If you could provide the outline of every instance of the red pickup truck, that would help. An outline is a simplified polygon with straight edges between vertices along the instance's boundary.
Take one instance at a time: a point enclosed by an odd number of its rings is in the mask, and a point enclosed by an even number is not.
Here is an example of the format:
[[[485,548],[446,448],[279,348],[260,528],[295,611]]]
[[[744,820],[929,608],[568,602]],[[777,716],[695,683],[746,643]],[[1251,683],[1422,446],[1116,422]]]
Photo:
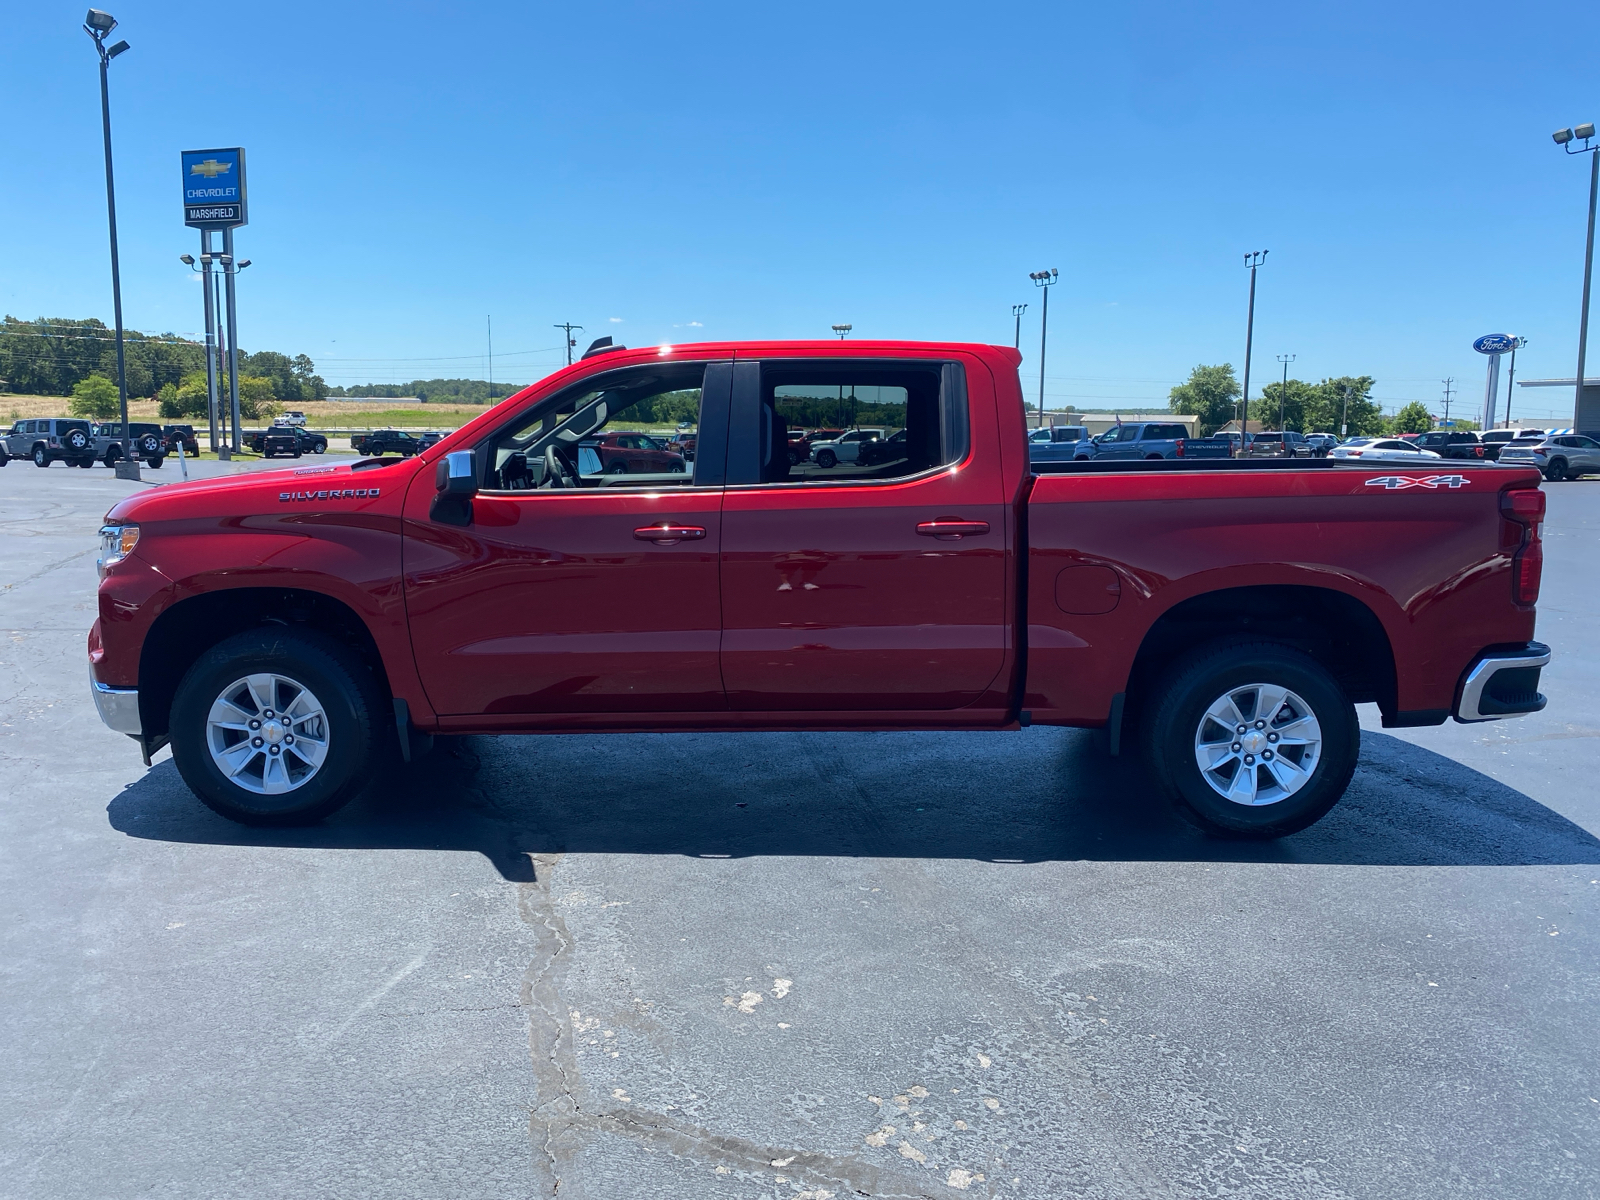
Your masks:
[[[413,459],[361,461],[162,486],[117,503],[103,528],[98,618],[88,637],[93,692],[104,720],[152,754],[170,741],[180,774],[207,805],[236,820],[275,825],[318,819],[348,801],[393,759],[423,752],[433,734],[652,730],[1011,729],[1036,724],[1105,728],[1111,753],[1136,739],[1158,784],[1200,827],[1230,836],[1278,837],[1315,822],[1346,790],[1360,748],[1355,703],[1376,702],[1388,727],[1486,720],[1539,710],[1547,648],[1533,641],[1544,500],[1536,470],[1464,463],[1415,467],[1287,458],[1030,463],[1016,351],[973,344],[776,342],[618,350],[584,359],[498,405]],[[607,474],[578,448],[667,392],[700,396],[693,471]],[[892,454],[845,476],[793,467],[786,430],[845,389],[905,430]]]

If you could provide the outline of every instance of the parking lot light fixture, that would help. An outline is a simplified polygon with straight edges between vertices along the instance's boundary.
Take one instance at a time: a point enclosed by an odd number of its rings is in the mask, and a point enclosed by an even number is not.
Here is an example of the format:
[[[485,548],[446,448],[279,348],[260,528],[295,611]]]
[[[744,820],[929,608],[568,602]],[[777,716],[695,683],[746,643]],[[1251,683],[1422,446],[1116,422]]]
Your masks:
[[[116,356],[120,417],[124,432],[128,427],[128,412],[124,336],[120,291],[120,274],[114,189],[114,180],[109,101],[108,67],[111,60],[130,49],[126,40],[107,48],[104,39],[117,25],[116,19],[102,10],[89,9],[83,27],[94,42],[99,60],[99,67],[112,282]],[[133,453],[116,467],[119,477],[139,479],[136,452],[130,441],[129,448]]]
[[[1030,272],[1029,276],[1036,286],[1043,290],[1043,299],[1041,315],[1041,336],[1040,375],[1038,409],[1038,426],[1043,428],[1044,420],[1045,392],[1045,367],[1047,336],[1049,288],[1058,282],[1058,269],[1052,268],[1044,271]]]
[[[835,324],[831,326],[832,330],[843,341],[853,329],[853,325],[848,322],[843,324]]]
[[[1584,424],[1582,408],[1586,362],[1586,347],[1589,318],[1597,192],[1600,188],[1600,144],[1591,145],[1595,137],[1595,127],[1591,121],[1555,133],[1552,138],[1569,155],[1589,154],[1591,158],[1591,172],[1578,347],[1578,357],[1575,384],[1573,427],[1578,428]],[[1576,149],[1570,144],[1576,139],[1584,144]]]

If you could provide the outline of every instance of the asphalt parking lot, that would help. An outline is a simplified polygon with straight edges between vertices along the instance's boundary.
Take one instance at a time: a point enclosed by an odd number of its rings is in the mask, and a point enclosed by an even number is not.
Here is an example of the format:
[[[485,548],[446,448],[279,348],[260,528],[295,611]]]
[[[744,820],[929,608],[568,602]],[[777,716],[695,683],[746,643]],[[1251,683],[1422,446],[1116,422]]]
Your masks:
[[[1546,712],[1521,721],[1383,733],[1366,713],[1361,765],[1346,801],[1313,830],[1264,847],[1207,840],[1165,813],[1133,760],[1106,758],[1094,733],[1037,728],[1011,734],[703,735],[464,739],[317,828],[263,833],[223,822],[187,793],[164,750],[146,771],[132,743],[100,725],[87,692],[83,640],[94,613],[96,529],[107,506],[137,485],[97,472],[11,464],[0,481],[0,915],[4,919],[0,1195],[8,1197],[747,1197],[1590,1197],[1600,1194],[1600,653],[1600,481],[1551,485],[1540,637],[1554,647]]]

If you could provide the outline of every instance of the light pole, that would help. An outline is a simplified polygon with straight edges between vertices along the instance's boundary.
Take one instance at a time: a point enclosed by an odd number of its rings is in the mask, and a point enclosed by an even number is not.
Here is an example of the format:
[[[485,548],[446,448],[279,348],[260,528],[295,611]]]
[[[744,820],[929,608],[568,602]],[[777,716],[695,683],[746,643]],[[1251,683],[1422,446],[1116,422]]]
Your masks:
[[[1586,350],[1593,257],[1597,191],[1600,187],[1600,144],[1591,147],[1590,142],[1595,138],[1595,125],[1591,122],[1555,132],[1553,139],[1569,155],[1588,152],[1591,156],[1591,175],[1578,350],[1578,358],[1575,391],[1573,428],[1580,428],[1583,424],[1581,408],[1585,383]],[[1581,149],[1575,150],[1569,144],[1575,137],[1584,143]]]
[[[853,329],[853,325],[848,323],[842,324],[835,324],[831,326],[834,333],[843,341]]]
[[[1054,268],[1029,274],[1036,287],[1043,289],[1043,301],[1041,319],[1040,377],[1038,411],[1038,427],[1042,428],[1044,421],[1045,389],[1045,368],[1048,316],[1048,300],[1049,288],[1058,282],[1058,270]]]
[[[1241,402],[1239,450],[1243,453],[1248,417],[1249,392],[1253,344],[1253,316],[1256,292],[1256,277],[1259,266],[1263,264],[1269,250],[1244,254],[1244,264],[1250,273],[1250,282],[1247,315],[1247,339]]]
[[[1340,438],[1348,436],[1348,406],[1352,391],[1350,385],[1342,385],[1343,399],[1340,432]]]
[[[1450,407],[1453,391],[1453,377],[1449,377],[1442,381],[1444,385],[1444,424],[1446,428],[1451,428],[1449,414]]]
[[[577,342],[572,337],[573,331],[584,330],[583,326],[567,322],[553,325],[553,327],[563,329],[565,338],[566,361],[567,367],[572,365],[572,351]]]
[[[124,39],[107,48],[103,41],[117,25],[116,19],[104,11],[89,9],[83,27],[93,40],[99,57],[100,83],[114,313],[118,387],[123,440],[130,455],[115,466],[118,477],[136,479],[140,477],[135,444],[128,435],[128,408],[125,369],[124,337],[120,291],[120,279],[109,102],[108,69],[110,61],[131,47]]]
[[[233,454],[240,453],[240,405],[238,367],[236,294],[235,280],[240,268],[235,262],[233,251],[233,226],[223,229],[223,250],[219,260],[222,266],[226,306],[231,431],[230,436],[230,449]]]
[[[1287,373],[1288,365],[1294,361],[1297,355],[1277,355],[1277,359],[1283,366],[1283,375],[1282,390],[1280,394],[1280,434],[1286,433],[1285,411],[1287,388]],[[1284,444],[1286,453],[1288,448],[1286,439]]]
[[[1012,311],[1015,323],[1014,348],[1020,350],[1020,321],[1028,306],[1026,303],[1012,305]]]

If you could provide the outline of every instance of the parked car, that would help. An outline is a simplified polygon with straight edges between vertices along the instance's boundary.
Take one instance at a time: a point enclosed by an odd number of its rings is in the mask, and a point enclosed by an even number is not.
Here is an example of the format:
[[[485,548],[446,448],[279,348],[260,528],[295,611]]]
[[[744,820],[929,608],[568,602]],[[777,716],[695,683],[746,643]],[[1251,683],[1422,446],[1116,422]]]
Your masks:
[[[1570,431],[1553,431],[1550,435],[1537,441],[1518,439],[1504,446],[1498,460],[1505,465],[1531,465],[1540,470],[1548,481],[1576,480],[1585,474],[1600,473],[1600,442],[1593,437]]]
[[[1070,461],[1077,457],[1090,457],[1093,452],[1089,439],[1089,430],[1083,426],[1055,426],[1033,430],[1028,436],[1029,462]]]
[[[284,434],[295,440],[296,445],[281,449],[277,453],[294,453],[296,457],[304,453],[322,454],[326,451],[328,443],[325,435],[310,431],[303,427],[275,423],[269,429],[252,434],[249,444],[252,450],[270,457],[272,453],[266,449],[268,437],[278,436],[280,440]]]
[[[1410,462],[1418,462],[1440,460],[1442,456],[1433,451],[1423,449],[1397,438],[1357,438],[1348,441],[1334,448],[1330,453],[1331,458],[1339,460],[1350,459],[1368,461],[1372,460]]]
[[[1245,458],[1282,458],[1286,457],[1309,458],[1315,455],[1305,435],[1293,430],[1285,431],[1265,431],[1255,433],[1244,453]]]
[[[836,467],[840,462],[855,463],[860,462],[862,446],[881,437],[882,431],[871,429],[852,429],[829,441],[811,440],[809,459],[824,469]]]
[[[581,449],[588,449],[596,456],[598,473],[615,475],[649,473],[683,473],[687,471],[687,461],[684,455],[673,450],[650,435],[635,431],[608,431],[596,437],[582,439],[579,444]]]
[[[95,454],[93,429],[89,421],[76,418],[37,418],[17,421],[5,434],[0,449],[0,465],[10,458],[29,458],[39,467],[47,467],[55,461],[65,461],[69,466],[92,467]]]
[[[320,820],[372,784],[390,755],[422,754],[424,734],[810,729],[1011,730],[1039,724],[1102,729],[1113,753],[1136,722],[1152,785],[1200,827],[1236,837],[1280,837],[1318,821],[1350,785],[1362,741],[1356,705],[1374,703],[1388,728],[1501,719],[1545,708],[1537,683],[1551,651],[1535,641],[1545,495],[1536,470],[1461,462],[1442,486],[1434,455],[1357,472],[1314,460],[1240,461],[1234,471],[1186,472],[1176,461],[1031,464],[1023,454],[1025,412],[1012,347],[897,343],[892,360],[869,344],[768,342],[696,351],[616,350],[560,371],[414,459],[329,464],[311,478],[287,469],[136,491],[113,505],[102,529],[98,613],[87,640],[92,695],[104,721],[150,756],[170,742],[177,773],[214,810],[234,820],[272,826]],[[912,455],[901,474],[856,489],[793,480],[769,436],[775,385],[826,389],[853,352],[874,384],[923,398],[906,409]],[[606,400],[648,386],[685,390],[702,384],[708,405],[723,397],[727,449],[713,474],[643,477],[628,496],[601,494],[627,481],[577,478],[558,443],[563,433],[604,428]],[[558,470],[514,475],[528,487],[508,486],[505,468],[519,459],[553,459]],[[988,786],[982,773],[928,784],[975,793]]]
[[[844,434],[845,429],[829,429],[812,430],[790,429],[787,434],[787,448],[790,467],[795,466],[810,459],[813,445],[823,442],[835,441]]]
[[[304,411],[294,410],[287,410],[274,420],[273,424],[289,425],[303,427],[308,423]]]
[[[161,468],[167,451],[166,442],[161,426],[153,423],[129,422],[128,437],[124,437],[121,422],[102,422],[95,427],[94,456],[110,468],[119,460],[129,456],[125,447],[130,438],[139,458],[152,468]]]
[[[421,448],[424,449],[433,445],[442,440],[444,434],[439,431],[425,431],[417,435]]]
[[[364,456],[375,457],[395,454],[409,458],[425,448],[420,438],[407,432],[390,428],[363,435],[353,435],[350,440],[353,449]]]
[[[1305,435],[1306,444],[1310,447],[1313,457],[1326,457],[1333,447],[1339,444],[1339,437],[1330,433],[1324,433],[1319,432]]]
[[[1419,435],[1412,444],[1422,449],[1430,450],[1445,458],[1456,459],[1494,459],[1475,432],[1463,430],[1438,430]]]
[[[697,432],[679,432],[672,435],[667,441],[667,448],[681,454],[687,462],[693,463],[695,456],[695,449],[697,445]]]
[[[900,429],[882,437],[861,443],[857,460],[861,466],[876,466],[908,458],[910,449],[906,429]]]
[[[1508,428],[1503,428],[1484,431],[1480,436],[1480,440],[1485,449],[1485,457],[1492,460],[1497,459],[1500,450],[1503,446],[1516,438],[1521,431]]]
[[[259,452],[265,458],[284,456],[300,458],[304,451],[298,428],[290,426],[273,426],[253,440],[253,446],[259,447]]]
[[[189,424],[171,424],[162,426],[162,438],[168,454],[176,454],[181,446],[184,454],[192,456],[197,455],[200,451],[199,443],[193,426]]]
[[[1098,436],[1075,452],[1073,458],[1092,457],[1095,461],[1132,459],[1145,460],[1197,457],[1228,457],[1232,448],[1225,442],[1208,442],[1204,439],[1193,439],[1188,436],[1188,427],[1182,423],[1132,422],[1118,425]],[[1195,449],[1190,453],[1191,443]]]

